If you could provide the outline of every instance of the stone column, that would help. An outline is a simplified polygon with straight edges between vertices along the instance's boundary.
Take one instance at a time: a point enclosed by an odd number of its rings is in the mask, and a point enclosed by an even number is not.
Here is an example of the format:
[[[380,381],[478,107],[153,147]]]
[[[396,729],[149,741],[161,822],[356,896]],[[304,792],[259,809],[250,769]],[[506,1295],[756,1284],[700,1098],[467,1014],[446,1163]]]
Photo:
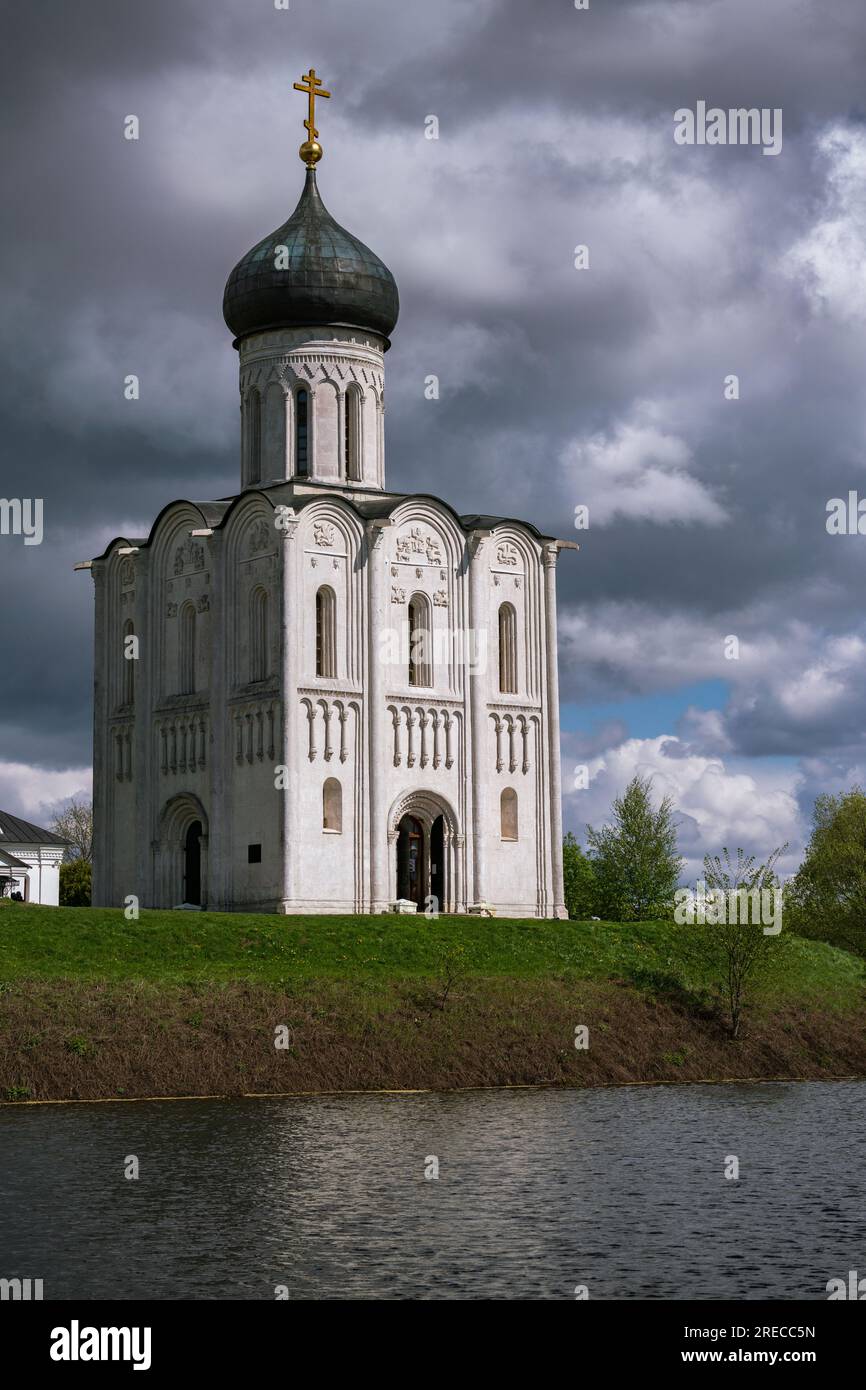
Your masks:
[[[284,452],[282,462],[282,476],[287,479],[291,478],[295,470],[294,459],[294,441],[295,425],[294,416],[295,404],[294,395],[292,389],[286,389],[283,402],[284,412]]]
[[[387,754],[386,742],[385,673],[379,636],[388,618],[386,580],[385,530],[391,523],[389,519],[376,519],[366,528],[366,553],[368,588],[367,645],[368,649],[367,714],[369,760],[370,892],[370,911],[379,912],[387,909],[389,898],[388,856],[390,851],[388,836],[385,774]]]
[[[209,856],[208,852],[209,838],[207,834],[203,834],[200,838],[200,894],[202,910],[207,910],[210,900],[208,894],[208,872]]]
[[[239,377],[239,391],[240,399],[239,403],[240,425],[240,490],[244,488],[247,478],[247,418],[248,414],[244,397],[244,378],[242,373]]]
[[[365,483],[372,482],[378,485],[378,465],[377,450],[370,449],[368,437],[369,432],[366,427],[367,407],[367,397],[358,389],[352,402],[355,415],[355,441],[356,453],[355,472],[357,479]],[[373,466],[371,470],[368,466],[368,452],[373,454]]]
[[[108,597],[104,562],[94,562],[90,572],[94,585],[95,619],[93,779],[94,827],[93,877],[92,899],[94,906],[111,906],[111,857],[109,851],[109,831],[111,822],[110,789],[110,763],[108,743],[109,677],[109,655],[106,649],[106,637],[108,625],[107,605]]]
[[[345,450],[346,432],[346,412],[349,406],[345,388],[336,392],[337,438],[336,454],[337,462],[337,480],[345,485],[350,479],[350,462]]]
[[[286,770],[283,776],[285,787],[273,793],[279,798],[280,860],[278,880],[281,884],[282,910],[286,911],[296,895],[296,863],[297,847],[292,837],[297,824],[298,782],[299,777],[295,729],[298,717],[298,699],[297,695],[300,648],[303,636],[303,624],[295,611],[298,589],[295,579],[295,540],[298,518],[292,508],[283,507],[276,510],[274,523],[281,538],[280,557],[281,600],[280,611],[280,676],[281,708],[279,750],[279,762]]]
[[[559,918],[567,918],[567,912],[564,902],[562,838],[562,802],[556,606],[556,563],[559,546],[550,542],[543,547],[542,560],[544,569],[545,625],[548,726],[547,734],[549,766],[552,891],[553,915]]]
[[[229,874],[232,861],[232,835],[230,797],[232,759],[231,730],[227,704],[230,683],[228,630],[229,622],[226,596],[237,576],[226,574],[227,558],[222,532],[216,531],[207,540],[210,581],[211,642],[211,668],[209,682],[209,706],[204,715],[208,744],[206,748],[204,768],[209,795],[206,805],[208,824],[203,846],[209,842],[213,852],[209,855],[202,853],[202,897],[217,910],[225,910],[229,905]],[[194,757],[200,751],[196,746],[198,731],[193,720],[192,736]]]
[[[469,654],[479,651],[478,634],[488,628],[488,581],[485,550],[490,531],[474,531],[469,538],[469,620],[472,633],[466,635],[465,650],[467,654],[466,676],[469,684],[470,706],[469,736],[466,742],[466,751],[471,763],[472,807],[472,832],[474,883],[473,899],[476,904],[486,902],[488,890],[486,845],[489,832],[487,785],[485,751],[487,736],[487,671],[468,670]]]
[[[154,756],[154,722],[153,715],[156,656],[155,644],[159,640],[162,594],[157,577],[151,574],[152,551],[144,546],[134,557],[135,581],[134,628],[139,637],[139,659],[135,670],[133,775],[135,783],[136,855],[136,882],[127,891],[138,896],[142,907],[153,906],[155,886],[152,872],[151,841],[156,833],[162,787],[161,761]]]

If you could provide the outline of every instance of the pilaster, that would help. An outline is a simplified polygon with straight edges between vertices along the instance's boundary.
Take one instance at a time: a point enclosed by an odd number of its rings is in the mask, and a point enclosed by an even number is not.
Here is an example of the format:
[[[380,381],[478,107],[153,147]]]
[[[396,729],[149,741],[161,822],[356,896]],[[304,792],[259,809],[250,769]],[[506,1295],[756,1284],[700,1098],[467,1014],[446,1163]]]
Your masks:
[[[477,634],[489,626],[488,573],[486,563],[486,551],[491,533],[488,529],[471,532],[469,539],[469,609],[471,633],[466,634],[465,672],[469,687],[470,721],[469,736],[466,740],[467,756],[471,758],[473,871],[474,875],[474,903],[486,903],[488,891],[486,838],[490,831],[488,816],[487,776],[484,761],[487,738],[487,671],[471,665],[473,650],[478,650]]]
[[[568,917],[564,899],[562,834],[562,799],[556,605],[556,564],[559,546],[554,542],[543,546],[542,559],[544,573],[547,707],[547,733],[549,765],[552,895],[553,913],[558,918]]]
[[[365,538],[368,587],[368,697],[366,703],[369,757],[370,814],[370,911],[375,912],[385,911],[389,904],[388,856],[391,848],[388,837],[385,773],[387,755],[385,717],[385,671],[377,636],[386,611],[386,588],[387,566],[384,543],[385,530],[392,524],[389,519],[378,519],[367,525]]]
[[[283,789],[274,792],[280,798],[279,807],[280,844],[283,912],[296,896],[296,872],[297,838],[292,839],[298,818],[298,781],[299,775],[297,745],[294,730],[297,717],[301,629],[296,610],[297,599],[295,538],[299,518],[291,507],[278,507],[273,521],[282,539],[281,552],[280,657],[281,714],[280,762],[285,769]]]

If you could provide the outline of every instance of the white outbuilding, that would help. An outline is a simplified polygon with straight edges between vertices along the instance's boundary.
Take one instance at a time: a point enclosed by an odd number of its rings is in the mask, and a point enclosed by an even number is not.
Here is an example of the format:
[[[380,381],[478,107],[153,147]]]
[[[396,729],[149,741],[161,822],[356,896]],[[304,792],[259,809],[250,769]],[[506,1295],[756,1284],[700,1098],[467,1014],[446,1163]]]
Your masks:
[[[68,844],[57,834],[0,810],[0,890],[5,897],[20,894],[23,901],[55,906],[59,904],[59,870]]]

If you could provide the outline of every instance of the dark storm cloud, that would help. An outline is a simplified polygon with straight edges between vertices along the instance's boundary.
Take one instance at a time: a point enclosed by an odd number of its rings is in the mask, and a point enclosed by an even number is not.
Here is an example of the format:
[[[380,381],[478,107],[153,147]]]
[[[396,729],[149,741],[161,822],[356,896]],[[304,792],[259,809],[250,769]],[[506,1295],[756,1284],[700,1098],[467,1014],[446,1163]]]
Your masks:
[[[290,82],[312,62],[335,91],[321,121],[327,152],[320,183],[331,212],[383,254],[400,283],[402,314],[388,361],[388,484],[438,492],[465,510],[502,509],[569,537],[576,503],[590,502],[592,525],[560,563],[564,697],[595,700],[666,688],[706,676],[731,678],[731,703],[704,738],[704,751],[838,758],[855,753],[863,718],[858,663],[825,648],[861,631],[859,543],[825,535],[825,500],[865,482],[862,409],[863,305],[856,305],[856,238],[866,200],[844,151],[820,143],[826,130],[862,131],[866,20],[859,0],[596,3],[579,13],[565,0],[454,0],[443,4],[293,2],[288,13],[228,0],[81,1],[75,5],[17,6],[5,26],[0,112],[14,139],[5,158],[1,317],[4,495],[45,496],[46,542],[24,558],[20,543],[0,538],[0,574],[15,655],[0,679],[1,752],[52,768],[88,762],[91,598],[89,578],[70,569],[115,534],[145,529],[170,496],[225,495],[237,479],[237,362],[220,315],[223,282],[238,256],[291,211],[299,190],[300,101]],[[778,159],[751,149],[682,149],[672,143],[673,110],[697,102],[783,108],[785,145]],[[733,631],[751,648],[750,661],[720,669],[720,642]],[[133,406],[121,397],[124,373],[140,374],[143,398]],[[720,382],[729,371],[741,376],[741,401],[724,402]],[[125,114],[141,116],[142,140],[121,139]],[[592,270],[573,270],[574,246],[589,244]],[[441,400],[424,401],[423,379],[440,375]],[[427,114],[440,118],[440,141],[422,139]],[[783,641],[791,615],[801,628]]]

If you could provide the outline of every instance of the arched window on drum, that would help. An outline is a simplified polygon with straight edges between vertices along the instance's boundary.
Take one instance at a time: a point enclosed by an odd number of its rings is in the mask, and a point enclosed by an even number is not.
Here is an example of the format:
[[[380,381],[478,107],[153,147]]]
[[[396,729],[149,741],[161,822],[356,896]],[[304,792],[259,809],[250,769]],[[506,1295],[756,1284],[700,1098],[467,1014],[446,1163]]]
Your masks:
[[[315,617],[316,625],[315,641],[316,645],[316,676],[326,678],[336,678],[337,673],[336,650],[336,601],[334,591],[328,586],[321,586],[317,592]]]
[[[431,605],[427,596],[421,593],[416,593],[411,598],[408,606],[409,642],[409,664],[408,677],[410,686],[419,687],[432,687],[433,681]]]
[[[499,668],[499,688],[501,693],[518,693],[517,655],[517,619],[516,612],[512,604],[506,602],[500,606],[498,618]]]
[[[249,681],[253,682],[264,681],[271,673],[269,667],[269,601],[267,591],[260,586],[254,589],[250,597],[249,631],[250,651]]]

